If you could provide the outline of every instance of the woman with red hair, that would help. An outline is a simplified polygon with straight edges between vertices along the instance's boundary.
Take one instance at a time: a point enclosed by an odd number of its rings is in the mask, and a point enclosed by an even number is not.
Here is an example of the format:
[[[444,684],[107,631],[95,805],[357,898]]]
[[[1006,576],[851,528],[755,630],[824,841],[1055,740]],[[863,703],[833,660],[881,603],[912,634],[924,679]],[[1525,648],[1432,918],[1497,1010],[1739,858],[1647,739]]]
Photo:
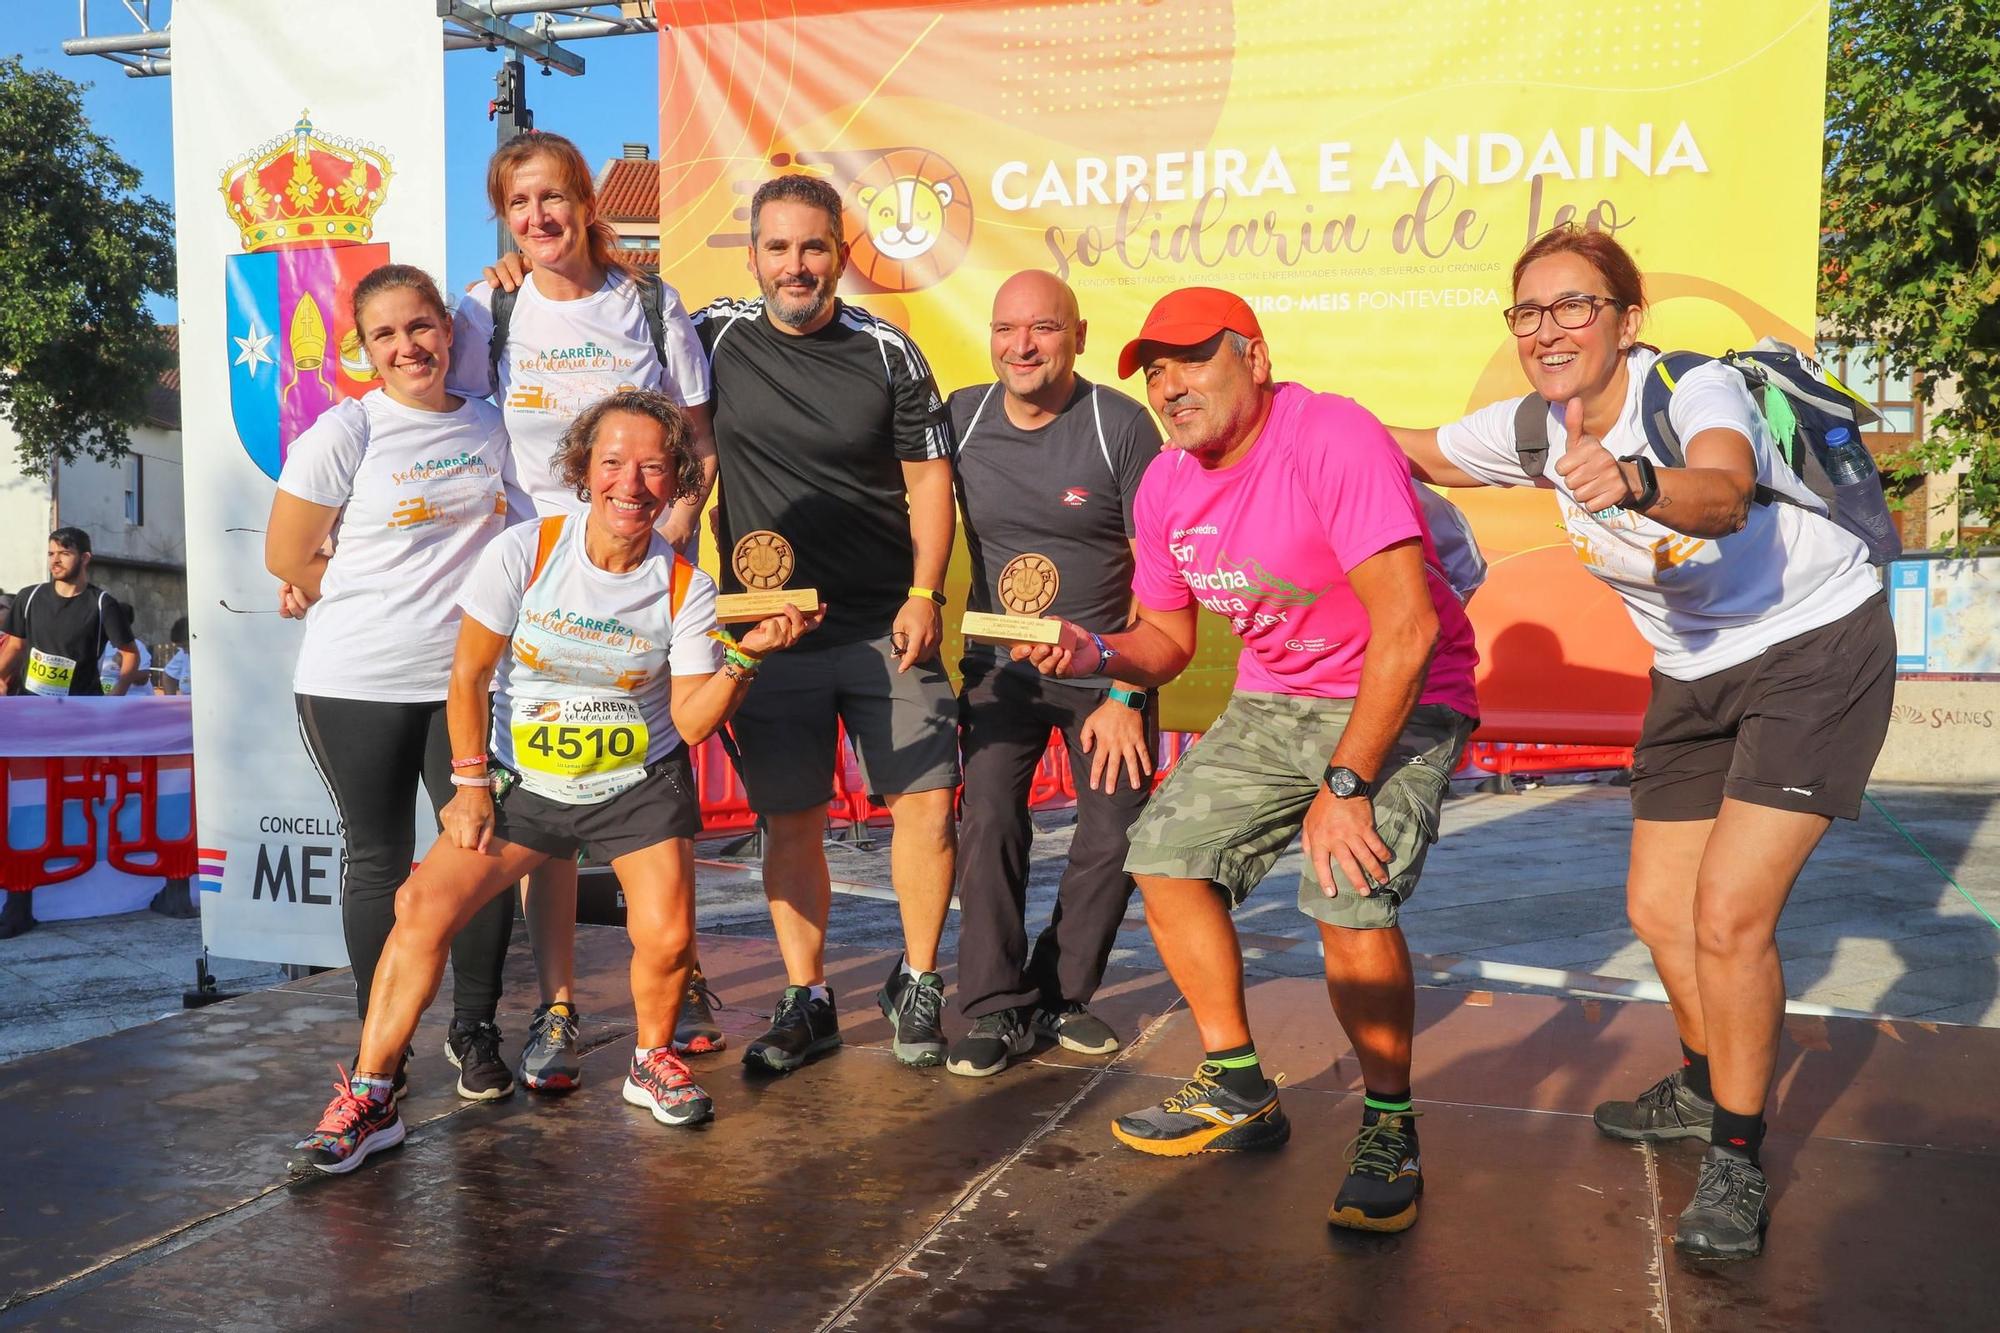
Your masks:
[[[1597,1107],[1600,1132],[1621,1140],[1705,1139],[1710,1145],[1693,1199],[1679,1218],[1676,1246],[1699,1257],[1738,1258],[1760,1254],[1767,1217],[1760,1146],[1785,992],[1774,929],[1795,880],[1834,817],[1853,819],[1886,732],[1894,685],[1894,640],[1883,591],[1861,540],[1840,527],[1780,456],[1740,373],[1706,362],[1672,382],[1668,419],[1684,446],[1684,467],[1651,456],[1641,390],[1660,353],[1637,340],[1647,310],[1641,275],[1629,255],[1609,234],[1564,228],[1539,236],[1518,259],[1506,321],[1536,400],[1504,399],[1436,430],[1395,430],[1419,480],[1442,486],[1533,485],[1555,490],[1570,539],[1592,573],[1616,591],[1655,653],[1651,698],[1634,758],[1628,914],[1668,990],[1682,1044],[1682,1066],[1638,1097]]]

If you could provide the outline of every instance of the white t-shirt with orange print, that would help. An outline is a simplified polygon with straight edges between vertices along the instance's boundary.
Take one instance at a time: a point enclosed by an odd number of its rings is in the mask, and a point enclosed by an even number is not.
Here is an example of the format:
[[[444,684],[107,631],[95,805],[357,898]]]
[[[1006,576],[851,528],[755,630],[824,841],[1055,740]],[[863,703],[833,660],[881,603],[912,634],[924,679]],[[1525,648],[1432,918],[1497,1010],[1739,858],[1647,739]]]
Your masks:
[[[499,412],[489,403],[467,398],[455,412],[436,413],[405,407],[381,390],[331,407],[292,444],[277,487],[311,503],[342,509],[333,531],[335,551],[322,581],[322,597],[309,610],[294,677],[295,692],[316,696],[389,702],[432,702],[445,699],[457,635],[459,588],[489,541],[532,509],[530,500],[514,486],[508,441]]]

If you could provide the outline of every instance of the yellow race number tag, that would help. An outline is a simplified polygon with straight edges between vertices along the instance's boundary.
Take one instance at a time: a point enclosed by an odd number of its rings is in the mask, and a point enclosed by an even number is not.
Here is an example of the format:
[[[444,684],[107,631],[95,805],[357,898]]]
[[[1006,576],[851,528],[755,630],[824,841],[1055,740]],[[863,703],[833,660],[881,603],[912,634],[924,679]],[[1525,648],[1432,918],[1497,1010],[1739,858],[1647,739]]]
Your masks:
[[[76,660],[30,648],[24,687],[30,693],[47,696],[66,696],[70,693],[77,666]]]
[[[574,803],[588,803],[605,799],[638,783],[643,777],[650,735],[641,711],[631,699],[579,698],[560,700],[517,700],[510,728],[513,756],[524,785],[548,798]]]

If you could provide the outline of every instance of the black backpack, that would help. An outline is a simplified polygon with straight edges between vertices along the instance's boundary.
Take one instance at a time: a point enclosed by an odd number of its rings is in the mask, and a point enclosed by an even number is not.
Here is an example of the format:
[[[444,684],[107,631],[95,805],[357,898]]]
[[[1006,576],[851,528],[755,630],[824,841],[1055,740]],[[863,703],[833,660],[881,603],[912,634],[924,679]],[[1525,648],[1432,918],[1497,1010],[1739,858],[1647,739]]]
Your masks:
[[[1647,442],[1660,461],[1671,467],[1685,467],[1685,451],[1668,413],[1672,394],[1680,379],[1700,365],[1718,361],[1740,374],[1760,409],[1781,457],[1809,491],[1826,505],[1826,516],[1867,545],[1870,563],[1882,565],[1902,554],[1902,540],[1888,509],[1879,474],[1859,435],[1860,427],[1880,420],[1879,414],[1806,353],[1767,337],[1747,352],[1729,351],[1718,357],[1687,351],[1661,353],[1648,371],[1641,392],[1642,423]],[[1516,444],[1521,466],[1531,479],[1544,474],[1548,450],[1548,402],[1532,394],[1520,403],[1515,416]],[[1753,498],[1757,504],[1790,503],[1813,514],[1811,507],[1760,483]],[[1836,466],[1859,471],[1857,478],[1837,484],[1829,471]]]
[[[499,393],[499,369],[509,335],[512,313],[518,297],[518,290],[503,290],[496,287],[491,296],[492,333],[489,342],[489,382],[496,397]],[[639,297],[657,359],[664,373],[666,369],[663,282],[658,276],[634,275],[633,280],[639,285]]]

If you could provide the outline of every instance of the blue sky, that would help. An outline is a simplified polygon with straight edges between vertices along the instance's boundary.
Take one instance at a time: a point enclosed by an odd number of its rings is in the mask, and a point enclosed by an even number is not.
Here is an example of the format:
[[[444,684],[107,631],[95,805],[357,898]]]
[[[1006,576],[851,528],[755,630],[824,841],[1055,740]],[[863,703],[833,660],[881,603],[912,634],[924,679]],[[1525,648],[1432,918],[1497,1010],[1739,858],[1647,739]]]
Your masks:
[[[101,57],[68,57],[59,43],[77,35],[75,5],[65,0],[35,0],[32,4],[8,5],[8,26],[20,39],[24,62],[87,85],[84,105],[93,124],[143,176],[145,193],[173,202],[170,78],[133,79]],[[528,97],[539,128],[560,132],[576,140],[594,167],[619,154],[624,141],[647,142],[657,153],[658,40],[650,35],[576,42],[569,48],[587,63],[581,78],[556,73],[545,77],[529,66]],[[495,143],[495,129],[485,116],[500,55],[470,50],[445,52],[447,188],[447,284],[456,289],[474,278],[495,250],[495,231],[484,200],[484,165]],[[115,0],[91,0],[93,35],[136,30]],[[153,23],[160,26],[172,12],[168,0],[153,0]],[[174,301],[155,302],[162,320],[174,319]]]

